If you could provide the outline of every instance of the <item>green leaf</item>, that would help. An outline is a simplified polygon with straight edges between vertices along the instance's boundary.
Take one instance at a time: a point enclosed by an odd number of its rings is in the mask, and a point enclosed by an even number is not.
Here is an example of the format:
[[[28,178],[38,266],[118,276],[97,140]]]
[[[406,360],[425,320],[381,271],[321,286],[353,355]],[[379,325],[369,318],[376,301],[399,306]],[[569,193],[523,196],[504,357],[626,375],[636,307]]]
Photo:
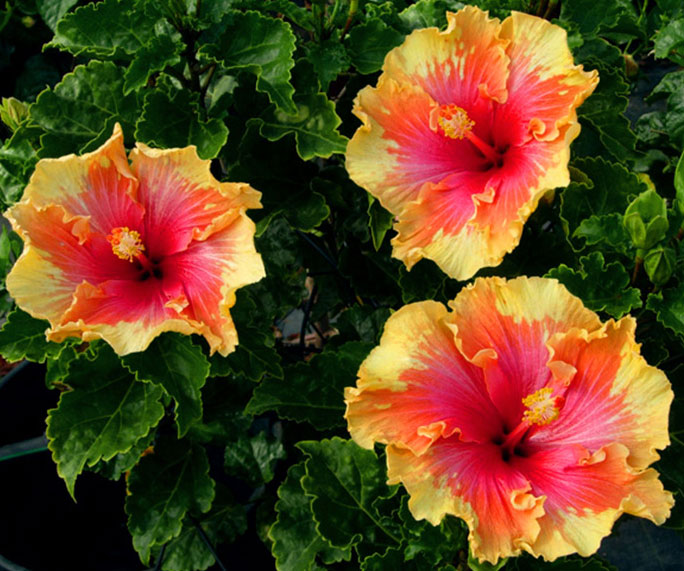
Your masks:
[[[259,382],[266,373],[276,378],[282,379],[283,371],[280,362],[280,356],[273,346],[273,336],[253,327],[238,327],[239,343],[234,352],[225,357],[214,355],[211,359],[211,374],[220,376],[241,375],[253,382]]]
[[[274,476],[274,467],[277,461],[286,457],[285,451],[281,441],[276,439],[268,438],[264,431],[250,437],[245,435],[227,445],[224,458],[224,467],[227,473],[240,477],[255,487],[271,481]]]
[[[604,311],[613,317],[620,318],[631,310],[642,306],[639,289],[633,287],[629,287],[630,277],[622,264],[616,261],[606,265],[603,255],[599,252],[593,252],[588,256],[580,258],[581,269],[575,270],[563,264],[547,273],[545,277],[557,278],[573,294],[581,298],[587,307],[595,311]]]
[[[36,0],[36,7],[43,20],[48,26],[54,32],[59,21],[72,7],[78,3],[78,0]]]
[[[214,483],[209,474],[209,463],[204,448],[185,441],[180,441],[170,438],[161,438],[156,442],[154,453],[146,456],[132,470],[128,479],[128,495],[126,499],[125,510],[128,515],[128,527],[133,537],[133,545],[144,564],[149,564],[151,548],[161,545],[181,534],[183,517],[190,510],[206,513],[210,509],[214,498]]]
[[[389,308],[374,308],[367,305],[361,306],[357,305],[343,311],[339,316],[335,324],[341,335],[348,338],[355,339],[373,344],[377,344],[386,321],[392,312]]]
[[[290,467],[285,480],[278,489],[278,500],[275,505],[275,510],[278,515],[268,534],[269,538],[273,541],[271,549],[276,561],[277,571],[299,571],[311,569],[318,554],[328,563],[344,560],[348,561],[351,556],[351,548],[339,549],[332,547],[318,534],[311,507],[311,498],[305,494],[301,481],[305,474],[305,463],[301,462]]]
[[[635,175],[619,164],[608,162],[601,158],[582,158],[574,161],[574,165],[586,178],[586,182],[572,182],[562,193],[560,214],[566,234],[572,237],[583,220],[587,219],[593,216],[601,216],[616,213],[622,214],[633,197],[646,190],[646,185]],[[574,249],[579,250],[585,246],[577,241],[570,240]]]
[[[628,206],[624,215],[624,224],[629,233],[632,242],[635,248],[643,250],[650,249],[663,239],[669,227],[667,216],[667,206],[665,201],[653,188],[639,194]]]
[[[386,234],[392,227],[394,220],[394,216],[387,210],[381,206],[380,202],[368,193],[368,204],[369,226],[374,247],[377,252],[379,250]]]
[[[419,262],[409,271],[402,265],[400,268],[399,284],[402,290],[402,299],[404,303],[410,303],[418,300],[435,299],[447,278],[435,263],[430,260],[424,259]]]
[[[109,460],[119,453],[128,451],[158,423],[164,412],[160,401],[162,390],[152,384],[139,382],[122,367],[118,358],[108,345],[101,344],[95,360],[85,353],[70,363],[68,381],[72,389],[61,394],[57,408],[48,411],[47,428],[48,445],[60,476],[65,480],[69,492],[73,497],[76,478],[86,465],[92,466],[101,459]]]
[[[57,25],[55,35],[48,46],[68,51],[76,56],[81,55],[94,58],[130,59],[148,42],[156,36],[169,32],[170,25],[156,27],[157,18],[150,16],[144,10],[136,9],[133,0],[103,0],[105,1],[85,5],[64,17]]]
[[[472,571],[497,571],[503,567],[507,563],[508,559],[506,558],[501,559],[495,564],[490,563],[485,561],[481,562],[473,556],[471,551],[469,549],[468,554],[468,568]]]
[[[680,65],[684,64],[684,53],[681,52],[684,50],[684,18],[672,20],[659,30],[654,39],[655,55],[656,58],[669,58]]]
[[[636,136],[630,127],[629,121],[624,114],[628,104],[628,96],[631,88],[618,70],[601,66],[600,71],[600,82],[593,94],[585,101],[579,109],[578,113],[583,129],[589,127],[595,129],[602,144],[614,159],[621,161],[635,157]]]
[[[355,384],[357,370],[371,348],[369,344],[358,342],[348,342],[335,352],[324,352],[315,356],[307,363],[298,363],[285,369],[284,380],[275,379],[267,377],[255,390],[252,398],[247,405],[246,412],[255,415],[271,410],[276,411],[280,417],[301,422],[305,420],[321,430],[344,424],[343,414],[344,410],[343,388]]]
[[[458,557],[458,552],[462,550],[468,550],[467,535],[467,528],[462,520],[450,515],[445,517],[437,527],[424,520],[416,521],[408,508],[408,495],[404,495],[402,499],[399,515],[403,523],[402,530],[404,537],[404,556],[406,560],[411,560],[417,557],[421,556],[434,566],[441,561],[452,561]]]
[[[153,74],[162,71],[167,67],[180,63],[182,53],[185,47],[178,33],[158,35],[138,49],[129,67],[125,73],[124,94],[126,95],[144,86]]]
[[[124,473],[130,470],[136,465],[144,451],[148,449],[152,444],[155,436],[155,432],[151,432],[140,439],[126,452],[119,453],[109,460],[101,460],[92,466],[91,470],[110,480],[118,481]]]
[[[142,114],[137,124],[135,135],[137,141],[164,148],[182,147],[194,144],[201,159],[209,159],[216,157],[227,141],[228,129],[222,120],[215,118],[205,121],[200,119],[199,94],[182,89],[174,91],[170,94],[162,90],[151,91],[145,96]]]
[[[161,386],[176,401],[175,414],[179,437],[185,435],[191,425],[202,417],[201,390],[209,373],[209,363],[198,346],[194,345],[188,337],[175,333],[166,333],[154,339],[146,351],[127,355],[122,359],[123,363],[136,377],[140,381],[149,381]]]
[[[9,315],[7,320],[0,331],[0,353],[9,363],[25,359],[42,363],[48,358],[55,358],[63,348],[60,344],[46,341],[46,331],[50,326],[47,321],[36,319],[17,307]]]
[[[676,287],[665,289],[657,293],[652,293],[647,297],[646,308],[654,312],[659,322],[683,338],[684,338],[684,282]]]
[[[32,120],[47,133],[40,138],[42,147],[39,153],[41,157],[59,157],[71,152],[81,152],[93,150],[105,142],[111,135],[115,122],[121,123],[124,133],[130,137],[133,133],[133,127],[139,115],[137,94],[123,95],[123,70],[110,62],[91,61],[87,66],[78,66],[52,89],[47,89],[41,93],[30,110]]]
[[[303,490],[313,498],[311,506],[319,533],[334,546],[343,549],[355,546],[361,557],[377,551],[382,553],[389,548],[398,546],[401,541],[397,524],[389,515],[395,506],[390,499],[396,491],[386,485],[386,472],[382,464],[373,451],[362,449],[352,441],[347,441],[336,437],[329,440],[300,442],[296,445],[308,456],[305,466],[307,474],[301,479]]]
[[[444,28],[447,22],[446,17],[447,5],[445,0],[420,0],[399,13],[399,18],[403,25],[403,31],[407,33],[413,30],[428,27],[433,27]]]
[[[621,8],[618,1],[614,0],[603,0],[601,3],[594,0],[571,0],[573,1],[561,3],[561,12],[560,16],[562,20],[570,20],[577,23],[582,34],[588,36],[595,34],[601,28],[608,28],[614,26],[617,22],[620,16]]]
[[[676,192],[676,206],[680,213],[684,214],[684,151],[683,151],[678,161],[674,176],[674,185]]]
[[[630,238],[623,223],[623,218],[622,214],[614,213],[602,215],[594,215],[584,219],[573,233],[572,237],[583,238],[587,245],[606,244],[619,251],[624,252],[629,244]]]
[[[214,557],[207,547],[205,542],[198,530],[199,525],[212,545],[231,542],[247,530],[247,520],[244,508],[236,503],[226,489],[217,485],[216,492],[216,497],[209,512],[200,519],[194,519],[194,523],[188,515],[183,521],[183,526],[180,534],[169,542],[166,548],[161,569],[165,571],[186,571],[190,569],[197,571],[203,571],[215,563]]]
[[[295,94],[294,99],[297,109],[296,115],[289,114],[272,106],[260,117],[252,120],[258,122],[260,134],[269,140],[275,141],[289,134],[294,134],[298,154],[304,160],[309,160],[315,157],[329,158],[333,153],[344,153],[347,145],[348,139],[338,133],[337,128],[341,122],[335,111],[335,105],[322,93]]]
[[[324,40],[319,43],[307,43],[303,45],[306,52],[306,57],[313,67],[318,77],[321,89],[321,91],[326,92],[331,82],[335,80],[340,73],[348,69],[351,63],[343,44],[335,36]]]
[[[295,48],[295,38],[290,26],[284,21],[264,16],[257,12],[251,11],[245,13],[229,11],[220,23],[207,38],[209,42],[200,48],[199,53],[221,63],[225,70],[237,70],[244,69],[257,77],[256,90],[267,94],[272,103],[287,113],[296,114],[297,108],[293,100],[294,89],[290,83],[291,70],[294,65],[293,55]]]
[[[397,46],[403,41],[404,37],[401,33],[390,27],[379,19],[372,19],[362,24],[354,27],[345,40],[345,46],[352,63],[361,74],[368,74],[373,73],[381,69],[386,54],[393,48]]]

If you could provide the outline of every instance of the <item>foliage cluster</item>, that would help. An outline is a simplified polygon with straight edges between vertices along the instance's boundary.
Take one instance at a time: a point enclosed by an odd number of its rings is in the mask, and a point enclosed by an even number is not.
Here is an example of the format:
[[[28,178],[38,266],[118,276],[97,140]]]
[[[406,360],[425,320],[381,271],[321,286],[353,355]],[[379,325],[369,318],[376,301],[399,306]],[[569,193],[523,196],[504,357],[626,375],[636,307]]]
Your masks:
[[[250,213],[257,223],[257,244],[269,277],[240,291],[233,313],[241,344],[229,357],[209,356],[203,341],[174,334],[161,335],[144,353],[118,358],[106,344],[49,343],[43,338],[47,325],[16,308],[3,289],[0,309],[6,317],[0,336],[0,352],[9,362],[25,359],[46,364],[46,384],[62,393],[57,408],[48,411],[47,434],[53,459],[70,493],[78,497],[77,477],[86,469],[116,480],[126,475],[128,526],[141,561],[168,571],[205,570],[215,562],[211,546],[257,530],[281,571],[329,568],[445,570],[487,567],[468,560],[465,526],[450,516],[438,527],[411,518],[404,489],[387,486],[382,450],[365,451],[347,439],[341,390],[354,384],[358,366],[378,339],[385,319],[402,304],[421,299],[451,300],[464,284],[446,278],[431,261],[422,261],[410,272],[390,256],[391,216],[348,178],[342,161],[346,143],[360,122],[350,113],[357,90],[375,82],[385,54],[415,28],[446,25],[445,11],[463,6],[456,0],[105,0],[98,2],[19,0],[0,11],[1,72],[9,81],[1,108],[0,201],[3,210],[19,199],[38,159],[97,149],[120,122],[129,147],[137,140],[158,147],[196,146],[220,180],[245,181],[263,193],[264,209]],[[498,266],[479,275],[547,275],[558,279],[605,319],[632,313],[638,320],[637,338],[648,361],[667,372],[677,395],[671,420],[672,443],[656,466],[679,502],[668,525],[684,530],[684,415],[679,384],[684,362],[684,160],[684,10],[678,0],[580,0],[479,0],[474,3],[503,18],[513,9],[539,14],[565,27],[576,61],[600,72],[600,85],[578,112],[583,131],[572,147],[572,183],[532,214],[519,247]],[[597,555],[581,563],[570,557],[548,565],[525,557],[505,563],[506,569],[608,569]],[[5,276],[22,250],[21,241],[4,227],[0,236],[0,275]],[[248,499],[235,496],[235,481],[252,490]]]

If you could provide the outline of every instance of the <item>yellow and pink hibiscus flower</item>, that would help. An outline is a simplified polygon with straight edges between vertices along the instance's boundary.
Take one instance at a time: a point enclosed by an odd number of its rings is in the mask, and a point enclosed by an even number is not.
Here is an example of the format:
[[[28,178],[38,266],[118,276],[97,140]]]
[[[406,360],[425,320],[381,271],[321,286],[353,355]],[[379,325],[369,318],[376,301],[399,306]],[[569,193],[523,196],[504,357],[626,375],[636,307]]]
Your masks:
[[[433,27],[412,32],[402,44],[388,53],[376,87],[366,87],[356,97],[354,112],[363,122],[346,148],[346,166],[352,180],[375,196],[396,218],[393,255],[403,261],[409,269],[422,258],[432,259],[448,275],[460,280],[468,279],[485,266],[496,266],[520,241],[523,225],[547,190],[568,185],[569,144],[580,132],[575,109],[591,94],[598,82],[597,74],[574,65],[564,30],[540,18],[516,12],[501,22],[475,7],[467,7],[456,13],[447,13],[448,27],[442,32]]]
[[[390,316],[379,344],[361,365],[357,386],[345,389],[346,417],[353,441],[369,449],[376,443],[386,444],[389,483],[403,483],[410,496],[409,507],[414,517],[438,524],[447,513],[467,522],[472,556],[491,563],[524,551],[549,560],[572,553],[592,555],[622,512],[644,517],[660,525],[668,516],[674,501],[650,465],[659,458],[656,450],[668,446],[668,411],[674,395],[665,374],[645,362],[635,341],[635,320],[630,317],[604,323],[555,280],[523,277],[508,281],[498,278],[479,278],[450,302],[450,312],[439,302],[427,301],[407,305]]]
[[[260,207],[260,193],[243,183],[220,183],[210,174],[210,161],[199,159],[195,147],[160,150],[139,143],[127,158],[121,128],[117,123],[110,139],[92,153],[40,160],[21,200],[5,214],[25,243],[24,251],[7,278],[7,288],[17,305],[35,317],[49,320],[47,339],[58,342],[73,336],[86,340],[105,339],[119,355],[144,350],[155,337],[165,331],[204,335],[212,351],[227,355],[237,345],[237,334],[228,309],[235,305],[235,289],[263,278],[264,266],[254,246],[254,224],[245,214],[246,209]]]

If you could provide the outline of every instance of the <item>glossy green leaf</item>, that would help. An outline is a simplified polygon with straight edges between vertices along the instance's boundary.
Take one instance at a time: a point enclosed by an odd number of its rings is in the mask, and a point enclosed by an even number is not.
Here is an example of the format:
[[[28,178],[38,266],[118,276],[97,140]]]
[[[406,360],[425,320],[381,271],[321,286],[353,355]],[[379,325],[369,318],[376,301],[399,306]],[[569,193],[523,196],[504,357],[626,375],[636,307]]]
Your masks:
[[[239,343],[234,352],[225,357],[214,355],[211,359],[211,373],[218,376],[241,375],[253,382],[259,382],[266,373],[276,378],[283,378],[283,372],[280,362],[280,356],[273,346],[273,336],[253,327],[240,327],[238,331],[239,337]]]
[[[572,236],[578,238],[583,238],[587,245],[605,244],[620,251],[625,251],[630,244],[630,238],[623,223],[623,218],[622,214],[614,213],[601,215],[594,215],[581,221],[577,229],[573,232]]]
[[[573,182],[562,192],[560,216],[568,236],[572,236],[583,220],[587,219],[593,216],[601,216],[616,213],[622,214],[633,197],[648,189],[644,183],[635,175],[619,164],[609,162],[599,158],[584,158],[574,161],[574,165],[585,177],[588,182]],[[584,245],[571,240],[573,247],[580,250]]]
[[[435,526],[425,520],[416,521],[408,508],[408,496],[403,496],[399,514],[403,523],[402,530],[404,537],[404,556],[406,560],[412,560],[420,556],[432,565],[436,565],[441,561],[449,562],[457,558],[459,550],[468,550],[467,537],[468,533],[467,528],[462,520],[450,515],[445,517],[439,525]]]
[[[394,220],[394,216],[381,205],[379,201],[368,193],[368,206],[369,226],[374,247],[376,251],[379,250],[386,234],[392,227]]]
[[[179,441],[169,438],[161,438],[155,444],[154,453],[144,456],[131,472],[127,482],[129,494],[126,499],[125,509],[128,516],[128,527],[133,537],[133,545],[144,564],[148,564],[151,551],[155,546],[159,546],[180,535],[182,528],[182,521],[189,510],[204,513],[210,510],[214,496],[214,483],[209,474],[209,465],[205,449],[186,441]]]
[[[244,13],[229,11],[209,39],[210,43],[206,44],[200,49],[200,53],[221,63],[225,70],[247,70],[257,77],[256,89],[267,94],[270,100],[280,109],[287,113],[296,114],[297,108],[293,100],[294,89],[290,83],[291,70],[294,65],[293,55],[295,48],[295,37],[289,25],[284,21],[268,17],[252,11]]]
[[[155,90],[148,93],[145,97],[142,115],[138,121],[135,136],[137,141],[164,148],[183,147],[189,145],[195,145],[200,158],[207,159],[216,157],[227,141],[228,129],[222,120],[215,118],[205,121],[200,118],[198,95],[185,90],[174,90],[170,94],[162,90]]]
[[[618,0],[604,0],[600,3],[593,0],[571,0],[573,1],[561,3],[561,18],[564,20],[570,20],[578,24],[580,32],[585,35],[591,35],[596,33],[600,27],[607,28],[616,24],[622,11]]]
[[[131,59],[144,45],[155,37],[169,31],[165,25],[155,29],[158,20],[142,10],[134,10],[135,4],[133,0],[105,0],[101,2],[88,4],[77,9],[63,18],[57,26],[55,35],[48,46],[68,51],[74,55],[81,55],[96,58]]]
[[[681,65],[684,61],[684,55],[681,53],[684,48],[684,18],[678,18],[670,21],[661,29],[657,33],[654,40],[655,54],[655,58],[669,58]]]
[[[152,445],[155,436],[155,432],[151,432],[140,439],[126,452],[119,453],[109,460],[101,460],[89,469],[97,473],[108,479],[118,481],[124,473],[132,469],[140,459],[143,453]]]
[[[61,82],[52,89],[48,89],[42,92],[31,109],[31,119],[47,133],[40,138],[42,147],[39,152],[41,157],[59,157],[71,152],[83,152],[93,150],[105,142],[111,135],[115,123],[120,122],[127,140],[132,139],[133,127],[139,115],[138,99],[136,93],[123,96],[123,70],[110,62],[91,61],[88,65],[76,67],[72,73],[65,75]]]
[[[47,321],[36,319],[17,307],[9,315],[0,332],[0,353],[9,363],[25,359],[42,363],[48,358],[55,358],[63,348],[60,344],[46,341],[46,331],[50,327]]]
[[[317,156],[327,158],[334,153],[344,153],[348,140],[337,132],[337,128],[341,122],[335,111],[335,105],[322,93],[306,93],[294,95],[294,99],[297,109],[296,114],[292,115],[273,107],[268,109],[262,116],[254,120],[258,123],[261,135],[272,141],[278,140],[287,135],[293,134],[296,142],[297,152],[303,160],[309,160]]]
[[[557,278],[573,294],[581,298],[587,307],[595,311],[604,311],[614,317],[619,318],[633,309],[641,307],[642,303],[639,290],[633,287],[629,287],[630,277],[622,264],[618,262],[606,264],[603,255],[599,252],[593,252],[588,256],[580,258],[581,269],[577,270],[570,268],[564,264],[547,272],[546,277]]]
[[[634,152],[636,141],[636,136],[630,127],[629,120],[625,117],[624,113],[627,108],[630,86],[624,79],[621,73],[611,68],[601,67],[599,84],[592,95],[581,106],[578,111],[579,119],[583,129],[594,129],[600,141],[612,159],[623,161],[634,157]],[[578,143],[583,139],[581,134]]]
[[[347,441],[336,437],[329,440],[300,442],[296,445],[307,455],[306,474],[301,481],[303,489],[312,499],[311,508],[318,525],[317,530],[333,546],[344,549],[354,545],[360,556],[367,556],[375,551],[382,552],[389,548],[398,546],[401,541],[400,530],[389,514],[396,504],[389,499],[397,491],[387,487],[385,467],[372,450],[362,449],[352,441]]]
[[[326,92],[331,82],[335,80],[339,74],[347,70],[352,63],[343,45],[338,38],[334,37],[323,40],[319,43],[315,43],[305,44],[306,54],[307,59],[312,65],[318,77],[321,89],[321,91]]]
[[[655,313],[658,321],[666,327],[684,338],[684,282],[676,287],[671,288],[667,288],[657,293],[651,293],[647,299],[646,307]]]
[[[230,543],[247,530],[247,519],[244,507],[238,504],[224,488],[217,486],[216,491],[216,497],[212,504],[211,510],[200,518],[196,518],[186,515],[180,534],[169,542],[165,550],[164,558],[161,569],[165,571],[203,571],[215,563],[215,559],[207,547],[198,529],[198,525],[206,537],[214,547],[224,542]]]
[[[676,193],[676,206],[680,213],[684,214],[684,151],[683,151],[677,163],[674,178],[674,185]]]
[[[51,30],[55,31],[58,22],[70,9],[78,3],[78,0],[36,0],[36,7],[43,20]]]
[[[286,457],[283,445],[278,439],[267,437],[266,433],[262,431],[253,436],[243,435],[226,446],[224,458],[224,467],[227,473],[240,477],[256,487],[261,484],[270,482],[274,476],[274,468],[277,461]]]
[[[325,352],[315,356],[307,363],[298,363],[285,369],[284,379],[266,378],[255,390],[252,398],[247,405],[246,412],[253,414],[260,414],[266,411],[274,410],[281,417],[300,422],[305,421],[310,423],[320,430],[342,425],[344,412],[343,387],[355,385],[358,367],[371,348],[369,344],[358,342],[349,342],[334,352]]]
[[[162,71],[168,66],[177,65],[181,60],[181,54],[185,47],[180,38],[180,34],[164,34],[156,36],[136,51],[134,58],[124,76],[124,94],[126,95],[144,86],[153,74]]]
[[[164,412],[160,400],[162,393],[161,389],[152,384],[139,382],[121,366],[120,360],[109,346],[102,344],[94,360],[86,353],[70,363],[68,383],[72,390],[61,393],[57,408],[48,411],[47,428],[48,446],[56,463],[59,475],[65,480],[69,492],[73,497],[76,478],[86,465],[92,466],[101,459],[109,460],[119,453],[128,451],[158,423]]]
[[[409,32],[415,29],[430,27],[435,27],[442,28],[446,26],[446,17],[447,3],[443,0],[419,0],[399,13],[399,19],[401,20],[404,32]]]
[[[345,40],[345,45],[351,61],[358,71],[363,74],[369,74],[377,71],[381,68],[386,54],[393,48],[397,46],[403,41],[404,37],[401,33],[390,27],[379,19],[371,19],[366,22],[353,28]]]
[[[327,563],[351,559],[351,549],[338,549],[330,546],[318,533],[311,508],[311,498],[305,494],[301,481],[305,474],[304,461],[290,467],[285,480],[278,489],[278,500],[275,506],[277,518],[269,531],[269,538],[273,541],[271,549],[276,561],[276,570],[281,571],[301,571],[311,569],[317,555]]]
[[[351,339],[356,339],[373,344],[377,344],[383,331],[384,324],[391,314],[390,308],[374,308],[368,305],[360,306],[358,305],[347,309],[340,314],[335,324],[341,335]]]
[[[124,365],[133,373],[139,381],[149,381],[161,386],[176,401],[175,414],[179,437],[183,436],[194,422],[202,418],[201,390],[209,373],[209,363],[198,346],[194,345],[188,337],[175,333],[166,333],[156,338],[144,352],[132,353],[123,358]]]

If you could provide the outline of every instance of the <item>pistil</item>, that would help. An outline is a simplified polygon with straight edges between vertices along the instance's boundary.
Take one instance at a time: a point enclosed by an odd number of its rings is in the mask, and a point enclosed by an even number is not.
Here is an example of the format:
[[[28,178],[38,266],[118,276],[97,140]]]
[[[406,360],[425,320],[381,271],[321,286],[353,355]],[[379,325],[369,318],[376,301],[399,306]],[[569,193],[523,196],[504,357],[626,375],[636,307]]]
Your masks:
[[[108,242],[112,245],[112,251],[118,258],[132,262],[136,259],[146,271],[153,273],[155,269],[154,265],[150,261],[143,252],[145,248],[141,240],[140,233],[127,227],[115,227],[107,237]]]
[[[502,449],[506,455],[510,456],[515,452],[515,448],[532,432],[539,426],[547,425],[557,419],[565,399],[561,396],[553,396],[553,388],[545,387],[521,399],[526,408],[521,420],[517,427],[507,435],[501,445]]]
[[[454,104],[440,106],[438,114],[437,122],[446,136],[455,139],[466,139],[470,142],[490,161],[495,164],[499,162],[501,158],[499,153],[489,144],[484,141],[471,130],[475,124],[464,109]]]

